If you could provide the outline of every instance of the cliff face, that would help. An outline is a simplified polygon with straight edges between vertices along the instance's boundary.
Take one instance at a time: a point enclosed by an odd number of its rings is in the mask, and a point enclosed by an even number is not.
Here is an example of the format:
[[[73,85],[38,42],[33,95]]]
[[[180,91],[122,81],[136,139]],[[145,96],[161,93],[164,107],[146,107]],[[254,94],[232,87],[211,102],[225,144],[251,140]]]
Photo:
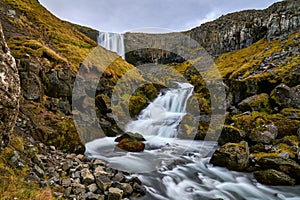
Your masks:
[[[264,10],[251,10],[234,13],[223,16],[212,22],[206,23],[189,31],[184,33],[198,42],[210,53],[216,55],[222,53],[244,48],[249,46],[260,39],[265,38],[268,40],[274,40],[300,29],[300,2],[296,0],[289,0],[276,3]]]
[[[8,47],[4,38],[1,23],[0,26],[0,58],[1,62],[0,67],[0,143],[0,148],[7,146],[9,140],[9,136],[13,130],[18,114],[19,106],[20,84],[19,75],[18,77],[18,72],[15,60],[11,55]]]
[[[300,2],[296,0],[289,0],[276,3],[264,10],[250,10],[233,13],[223,16],[216,20],[204,24],[191,30],[182,33],[193,39],[197,42],[213,56],[219,55],[222,53],[229,52],[247,47],[263,38],[269,41],[273,40],[280,39],[300,29]],[[138,64],[150,62],[169,63],[183,61],[174,54],[165,51],[144,49],[127,53],[126,60],[133,64]],[[134,43],[138,42],[138,43],[142,44],[153,40],[156,43],[160,41],[155,40],[155,34],[133,33],[126,33],[125,36],[126,52],[134,48]],[[164,34],[169,38],[174,37],[174,33]],[[161,45],[155,45],[163,47],[165,45],[163,39]],[[174,51],[177,52],[176,47],[174,47]]]

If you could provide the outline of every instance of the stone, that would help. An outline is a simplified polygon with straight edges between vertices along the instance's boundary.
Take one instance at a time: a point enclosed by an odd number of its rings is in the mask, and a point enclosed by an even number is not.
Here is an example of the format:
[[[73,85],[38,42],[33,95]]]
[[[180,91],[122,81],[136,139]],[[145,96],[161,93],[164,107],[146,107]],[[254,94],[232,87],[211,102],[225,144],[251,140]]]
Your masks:
[[[0,23],[0,63],[1,61],[0,69],[0,150],[8,145],[10,135],[12,132],[16,123],[19,108],[20,88],[20,81],[16,64],[15,59],[11,55],[10,51],[6,43],[2,29],[2,25]]]
[[[125,196],[130,196],[132,194],[133,190],[132,186],[128,183],[121,183],[121,188],[123,191]]]
[[[219,138],[218,139],[218,144],[222,146],[223,145],[229,142],[236,143],[238,143],[244,140],[242,139],[245,137],[245,133],[241,130],[233,126],[229,126],[225,125],[223,128],[223,129]]]
[[[112,181],[106,176],[99,176],[97,177],[96,178],[96,183],[99,188],[104,192],[105,191],[112,185]]]
[[[32,172],[31,173],[27,175],[25,179],[32,182],[39,182],[40,180],[40,178],[35,174],[37,173]]]
[[[105,199],[103,195],[97,194],[95,194],[90,192],[85,195],[85,199],[90,200],[104,200]]]
[[[72,189],[73,193],[77,195],[80,194],[84,194],[86,192],[85,187],[83,184],[76,183],[72,183]]]
[[[87,184],[87,185],[90,184],[94,183],[95,179],[93,175],[88,168],[85,168],[81,170],[81,173],[82,183]]]
[[[69,187],[71,184],[71,179],[69,178],[63,178],[61,181],[61,185],[64,187]]]
[[[291,177],[284,173],[273,169],[270,169],[266,170],[258,171],[254,172],[254,176],[257,180],[259,182],[263,184],[270,185],[295,185],[295,179],[292,179]]]
[[[109,174],[105,171],[104,170],[102,167],[99,166],[94,169],[94,174],[93,172],[94,176],[98,177],[96,176],[102,176],[100,175],[104,176],[108,176]]]
[[[249,133],[249,138],[252,142],[259,143],[268,144],[272,142],[277,137],[278,131],[277,127],[273,124],[268,124],[270,125],[264,125],[256,128],[252,130],[250,134]]]
[[[87,186],[88,191],[94,193],[98,190],[98,188],[96,184],[94,183],[92,184]]]
[[[113,181],[122,182],[125,180],[125,176],[121,173],[120,172],[116,174],[112,179]]]
[[[64,163],[63,164],[62,168],[64,171],[68,171],[73,165],[73,162],[70,160],[68,160]]]
[[[126,133],[125,133],[121,136],[116,138],[115,141],[116,142],[120,142],[124,139],[127,138],[125,139],[130,139],[138,141],[146,141],[144,137],[142,137],[144,136],[138,133],[132,133],[128,132]]]
[[[34,170],[37,174],[39,177],[43,177],[45,174],[45,172],[37,165],[35,165],[33,169],[34,169]]]
[[[300,93],[299,86],[296,86],[294,90],[294,88],[291,88],[284,84],[279,84],[271,93],[271,97],[275,102],[277,104],[282,107],[286,107],[287,108],[289,107],[300,108]]]
[[[117,145],[117,147],[123,150],[131,152],[139,152],[144,151],[145,147],[145,144],[142,142],[136,140],[125,138],[126,139],[122,139]]]
[[[108,196],[108,200],[121,200],[123,195],[123,191],[118,188],[109,188]]]
[[[222,146],[214,152],[214,153],[210,161],[210,163],[217,166],[226,167],[231,170],[241,171],[244,170],[248,167],[249,163],[249,152],[248,143],[244,141],[243,141],[239,143],[228,143]]]
[[[146,193],[146,188],[140,184],[139,184],[135,182],[132,187],[133,187],[133,192],[134,196],[139,197],[144,196]]]

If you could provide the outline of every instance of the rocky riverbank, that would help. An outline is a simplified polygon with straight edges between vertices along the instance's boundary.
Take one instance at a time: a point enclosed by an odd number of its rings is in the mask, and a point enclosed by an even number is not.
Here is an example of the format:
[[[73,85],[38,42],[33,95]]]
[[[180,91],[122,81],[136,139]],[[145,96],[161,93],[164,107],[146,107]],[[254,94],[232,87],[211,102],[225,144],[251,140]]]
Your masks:
[[[132,176],[128,173],[113,169],[107,166],[107,163],[101,160],[88,158],[81,154],[65,153],[57,149],[53,146],[48,146],[43,143],[35,141],[32,137],[26,134],[26,130],[23,125],[27,123],[27,120],[17,119],[15,132],[19,132],[11,140],[11,155],[9,159],[9,164],[19,170],[26,170],[23,181],[26,183],[37,183],[41,188],[45,188],[46,193],[50,196],[58,198],[73,199],[80,199],[99,200],[103,199],[113,200],[117,200],[141,197],[146,194],[146,190],[142,185],[141,181],[136,177]]]

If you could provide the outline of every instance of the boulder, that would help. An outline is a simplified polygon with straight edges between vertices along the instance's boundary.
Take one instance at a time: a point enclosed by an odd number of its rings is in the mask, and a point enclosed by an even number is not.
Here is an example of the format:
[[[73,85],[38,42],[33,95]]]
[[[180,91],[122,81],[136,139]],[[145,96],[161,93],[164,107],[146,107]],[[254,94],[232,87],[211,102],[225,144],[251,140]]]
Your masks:
[[[269,99],[269,95],[265,93],[263,93],[261,94],[252,96],[245,99],[241,102],[238,104],[238,108],[243,112],[250,111],[266,111],[270,110]]]
[[[248,143],[244,141],[243,141],[239,143],[228,143],[222,146],[217,150],[215,152],[212,157],[210,161],[210,163],[217,166],[226,167],[231,170],[235,170],[240,171],[244,170],[248,167],[249,163],[249,150]]]
[[[145,148],[145,144],[143,142],[132,139],[126,138],[124,139],[122,139],[117,145],[117,147],[126,151],[133,152],[140,152],[144,150]]]
[[[268,157],[263,157],[258,160],[257,163],[260,167],[262,169],[273,169],[284,173],[288,175],[299,183],[300,179],[300,165],[298,164],[294,161],[290,159],[285,158],[278,156],[266,156]]]
[[[241,130],[233,126],[229,126],[225,125],[218,140],[218,144],[221,145],[223,145],[229,142],[236,143],[243,141],[244,136],[245,138],[245,133]]]
[[[271,93],[271,97],[275,102],[277,104],[282,107],[286,107],[287,108],[289,107],[300,108],[300,91],[298,86],[296,86],[294,90],[294,88],[291,88],[284,84],[279,84]]]
[[[266,170],[258,171],[254,172],[254,175],[258,182],[268,185],[293,185],[295,184],[295,180],[291,178],[291,177],[284,173],[273,169],[270,169]]]
[[[127,138],[125,139],[129,139],[139,141],[146,141],[144,137],[142,137],[144,136],[138,133],[132,133],[128,132],[126,133],[121,136],[116,138],[115,141],[115,142],[119,142],[124,139]]]
[[[249,138],[252,142],[259,143],[269,144],[270,143],[275,139],[276,139],[278,131],[277,127],[273,124],[268,124],[270,125],[264,125],[256,128],[252,130],[250,134],[249,133]]]
[[[18,115],[19,104],[20,88],[20,82],[17,68],[15,60],[11,55],[11,54],[4,38],[4,34],[3,33],[1,23],[0,26],[0,63],[1,61],[0,68],[0,149],[6,147],[9,141],[9,136],[12,132]]]

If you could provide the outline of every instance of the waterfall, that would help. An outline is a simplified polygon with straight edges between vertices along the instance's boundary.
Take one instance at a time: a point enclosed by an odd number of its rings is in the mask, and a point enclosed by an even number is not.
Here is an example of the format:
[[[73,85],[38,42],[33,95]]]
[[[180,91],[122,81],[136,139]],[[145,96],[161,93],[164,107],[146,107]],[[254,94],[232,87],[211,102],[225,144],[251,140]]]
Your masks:
[[[178,132],[177,128],[183,117],[186,113],[186,106],[188,98],[192,95],[193,90],[193,86],[187,83],[178,83],[178,88],[169,90],[164,93],[162,93],[146,108],[142,111],[137,120],[130,122],[126,127],[126,131],[135,133],[139,133],[145,136],[157,136],[169,138],[175,138]]]
[[[98,38],[98,44],[105,48],[109,50],[117,53],[125,59],[125,53],[124,38],[123,34],[116,33],[100,32]]]

